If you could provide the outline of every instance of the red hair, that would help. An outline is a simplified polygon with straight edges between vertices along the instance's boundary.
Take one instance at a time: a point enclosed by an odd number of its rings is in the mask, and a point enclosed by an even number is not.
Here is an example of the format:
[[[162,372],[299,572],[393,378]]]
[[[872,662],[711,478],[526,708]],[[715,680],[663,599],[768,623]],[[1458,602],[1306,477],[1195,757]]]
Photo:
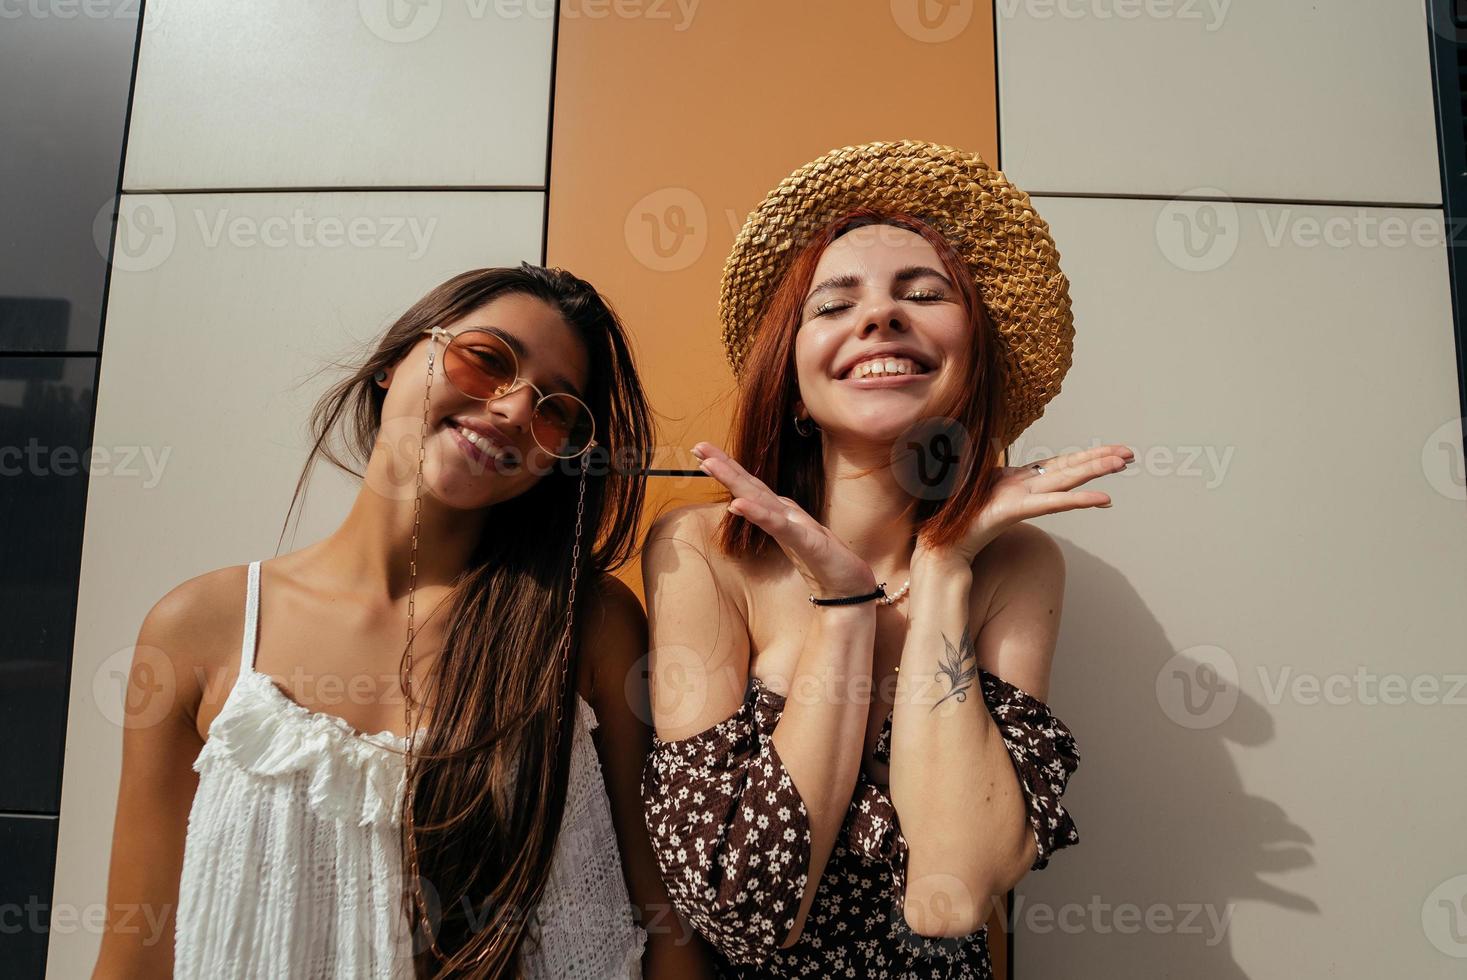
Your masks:
[[[998,338],[978,294],[973,274],[951,244],[932,226],[912,215],[863,207],[846,212],[814,235],[796,254],[754,323],[752,342],[742,364],[728,451],[747,471],[782,496],[788,496],[817,519],[823,508],[826,490],[820,438],[800,437],[793,428],[793,409],[799,392],[794,363],[795,335],[801,325],[803,304],[821,255],[833,241],[857,227],[880,224],[907,229],[932,245],[959,295],[972,329],[968,355],[961,365],[962,383],[940,404],[931,407],[932,416],[954,420],[968,438],[951,491],[938,501],[914,495],[902,514],[914,513],[918,536],[930,546],[950,545],[962,537],[988,501],[1000,476],[1001,433],[1005,431],[1005,364]],[[739,515],[725,513],[719,529],[719,545],[733,556],[762,555],[773,542],[766,532]]]

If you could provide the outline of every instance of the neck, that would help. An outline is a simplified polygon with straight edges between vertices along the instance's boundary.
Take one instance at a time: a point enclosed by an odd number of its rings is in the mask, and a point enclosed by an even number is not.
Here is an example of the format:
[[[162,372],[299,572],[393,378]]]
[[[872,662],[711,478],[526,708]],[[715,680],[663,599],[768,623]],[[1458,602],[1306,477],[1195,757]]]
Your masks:
[[[912,502],[912,495],[898,483],[890,464],[890,446],[867,443],[843,443],[826,433],[823,440],[825,490],[823,509],[818,519],[870,566],[877,582],[886,582],[889,594],[896,592],[907,577],[915,542],[915,522],[911,513],[902,513]],[[862,472],[879,465],[872,473]]]
[[[410,482],[393,481],[385,471],[391,464],[380,451],[369,460],[367,476],[342,524],[319,545],[323,554],[344,579],[355,582],[365,592],[384,594],[394,600],[407,596],[410,586],[415,517],[416,469]],[[487,509],[464,511],[444,505],[425,488],[421,495],[421,509],[417,527],[416,574],[413,585],[416,590],[452,584],[467,564],[487,519]]]

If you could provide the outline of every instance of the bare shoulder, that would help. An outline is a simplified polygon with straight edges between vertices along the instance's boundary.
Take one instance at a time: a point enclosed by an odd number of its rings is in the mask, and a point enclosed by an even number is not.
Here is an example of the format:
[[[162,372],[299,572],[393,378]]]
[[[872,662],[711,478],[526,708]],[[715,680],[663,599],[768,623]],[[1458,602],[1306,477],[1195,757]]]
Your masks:
[[[975,569],[981,565],[991,565],[997,567],[1007,567],[1011,573],[1015,564],[1025,567],[1057,568],[1062,571],[1064,566],[1062,550],[1050,534],[1043,529],[1027,522],[1020,522],[1007,528],[979,554],[975,562]]]
[[[196,713],[204,693],[220,673],[237,669],[243,626],[247,565],[224,567],[193,577],[175,586],[154,603],[145,616],[139,630],[134,662],[155,661],[154,667],[169,671],[182,706],[191,716]]]
[[[247,566],[241,565],[217,569],[191,578],[174,587],[155,603],[144,618],[143,630],[181,651],[188,650],[191,658],[222,650],[231,631],[242,634],[245,601]]]
[[[986,612],[981,621],[987,621],[1018,593],[1046,601],[1062,597],[1065,578],[1065,563],[1062,549],[1047,531],[1030,523],[1020,522],[1006,529],[980,552],[973,564],[975,602]]]
[[[741,564],[737,559],[723,551],[718,542],[720,526],[727,515],[725,502],[716,502],[682,504],[665,511],[653,523],[647,535],[647,549],[660,553],[656,557],[664,560],[668,557],[691,553],[689,549],[701,555],[722,582],[738,572]]]
[[[726,514],[725,504],[721,502],[687,504],[672,508],[660,515],[649,530],[642,560],[644,586],[649,596],[653,578],[675,573],[692,573],[702,576],[710,574],[724,594],[734,597],[742,596],[741,578],[742,563],[724,552],[718,543],[719,527]]]
[[[631,587],[612,574],[603,573],[589,592],[585,606],[585,628],[582,634],[586,639],[578,670],[578,686],[588,701],[597,707],[609,695],[621,692],[629,672],[639,669],[638,663],[647,651],[647,618],[641,602]]]
[[[713,541],[720,522],[725,512],[725,504],[720,502],[686,504],[668,509],[655,520],[648,534],[648,543],[677,539],[705,548]]]
[[[618,639],[634,639],[646,633],[646,617],[642,604],[633,589],[620,579],[609,573],[602,573],[587,597],[586,610],[588,633],[604,639],[606,633],[615,633]]]

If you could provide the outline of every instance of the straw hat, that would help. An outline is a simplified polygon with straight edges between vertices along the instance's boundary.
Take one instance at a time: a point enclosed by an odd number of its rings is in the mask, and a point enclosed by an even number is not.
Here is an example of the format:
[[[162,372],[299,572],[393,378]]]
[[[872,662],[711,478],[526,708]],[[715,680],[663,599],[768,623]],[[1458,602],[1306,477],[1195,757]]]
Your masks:
[[[1034,210],[1028,196],[976,154],[917,140],[872,143],[835,149],[786,177],[748,217],[735,241],[723,271],[720,298],[723,343],[735,377],[739,375],[755,323],[800,245],[848,209],[863,205],[908,213],[934,226],[966,261],[984,306],[999,335],[1009,372],[1005,399],[1012,419],[1005,440],[1010,443],[1043,413],[1045,404],[1056,394],[1071,363],[1074,329],[1068,286],[1047,224]]]

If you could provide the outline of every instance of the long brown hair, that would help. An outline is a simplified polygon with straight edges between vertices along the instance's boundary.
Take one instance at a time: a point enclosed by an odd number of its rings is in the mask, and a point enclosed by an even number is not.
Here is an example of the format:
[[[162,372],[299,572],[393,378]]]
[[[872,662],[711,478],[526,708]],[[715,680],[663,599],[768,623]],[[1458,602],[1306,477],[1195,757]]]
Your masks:
[[[422,297],[385,332],[372,355],[323,395],[310,416],[314,444],[291,501],[293,510],[317,456],[356,476],[362,476],[329,442],[344,421],[345,455],[365,466],[379,434],[385,392],[372,377],[397,363],[432,326],[448,325],[500,296],[519,293],[537,297],[558,310],[587,348],[590,373],[585,399],[596,419],[598,445],[577,459],[558,463],[529,490],[493,506],[493,516],[447,599],[446,645],[419,699],[430,723],[405,760],[413,804],[403,816],[404,909],[414,933],[417,976],[501,977],[518,974],[519,954],[546,881],[566,801],[575,707],[575,682],[585,616],[576,615],[565,684],[556,658],[569,604],[573,548],[583,546],[576,588],[582,598],[608,573],[637,555],[646,466],[652,456],[654,425],[623,326],[613,309],[591,285],[567,272],[522,264],[518,267],[471,270],[449,279]],[[583,542],[573,540],[581,469],[585,470]],[[406,874],[415,847],[419,886]],[[553,724],[558,700],[561,731]]]
[[[839,237],[856,228],[873,224],[888,225],[912,231],[932,245],[957,291],[972,328],[969,354],[961,367],[962,381],[942,403],[932,407],[932,419],[950,419],[960,427],[968,445],[947,492],[937,499],[915,493],[904,512],[913,514],[918,534],[930,545],[948,545],[964,534],[988,500],[1000,476],[1001,433],[1006,430],[1003,399],[1005,363],[997,336],[978,294],[972,271],[937,229],[917,216],[872,208],[854,208],[819,230],[797,251],[758,318],[741,371],[729,441],[731,456],[778,495],[790,497],[817,520],[825,502],[826,487],[821,437],[801,437],[793,427],[794,405],[799,395],[794,360],[795,335],[801,324],[803,303],[824,250]],[[733,556],[762,555],[773,542],[767,533],[745,518],[725,512],[719,530],[719,545]],[[903,455],[898,451],[891,461],[868,470],[892,465]]]

